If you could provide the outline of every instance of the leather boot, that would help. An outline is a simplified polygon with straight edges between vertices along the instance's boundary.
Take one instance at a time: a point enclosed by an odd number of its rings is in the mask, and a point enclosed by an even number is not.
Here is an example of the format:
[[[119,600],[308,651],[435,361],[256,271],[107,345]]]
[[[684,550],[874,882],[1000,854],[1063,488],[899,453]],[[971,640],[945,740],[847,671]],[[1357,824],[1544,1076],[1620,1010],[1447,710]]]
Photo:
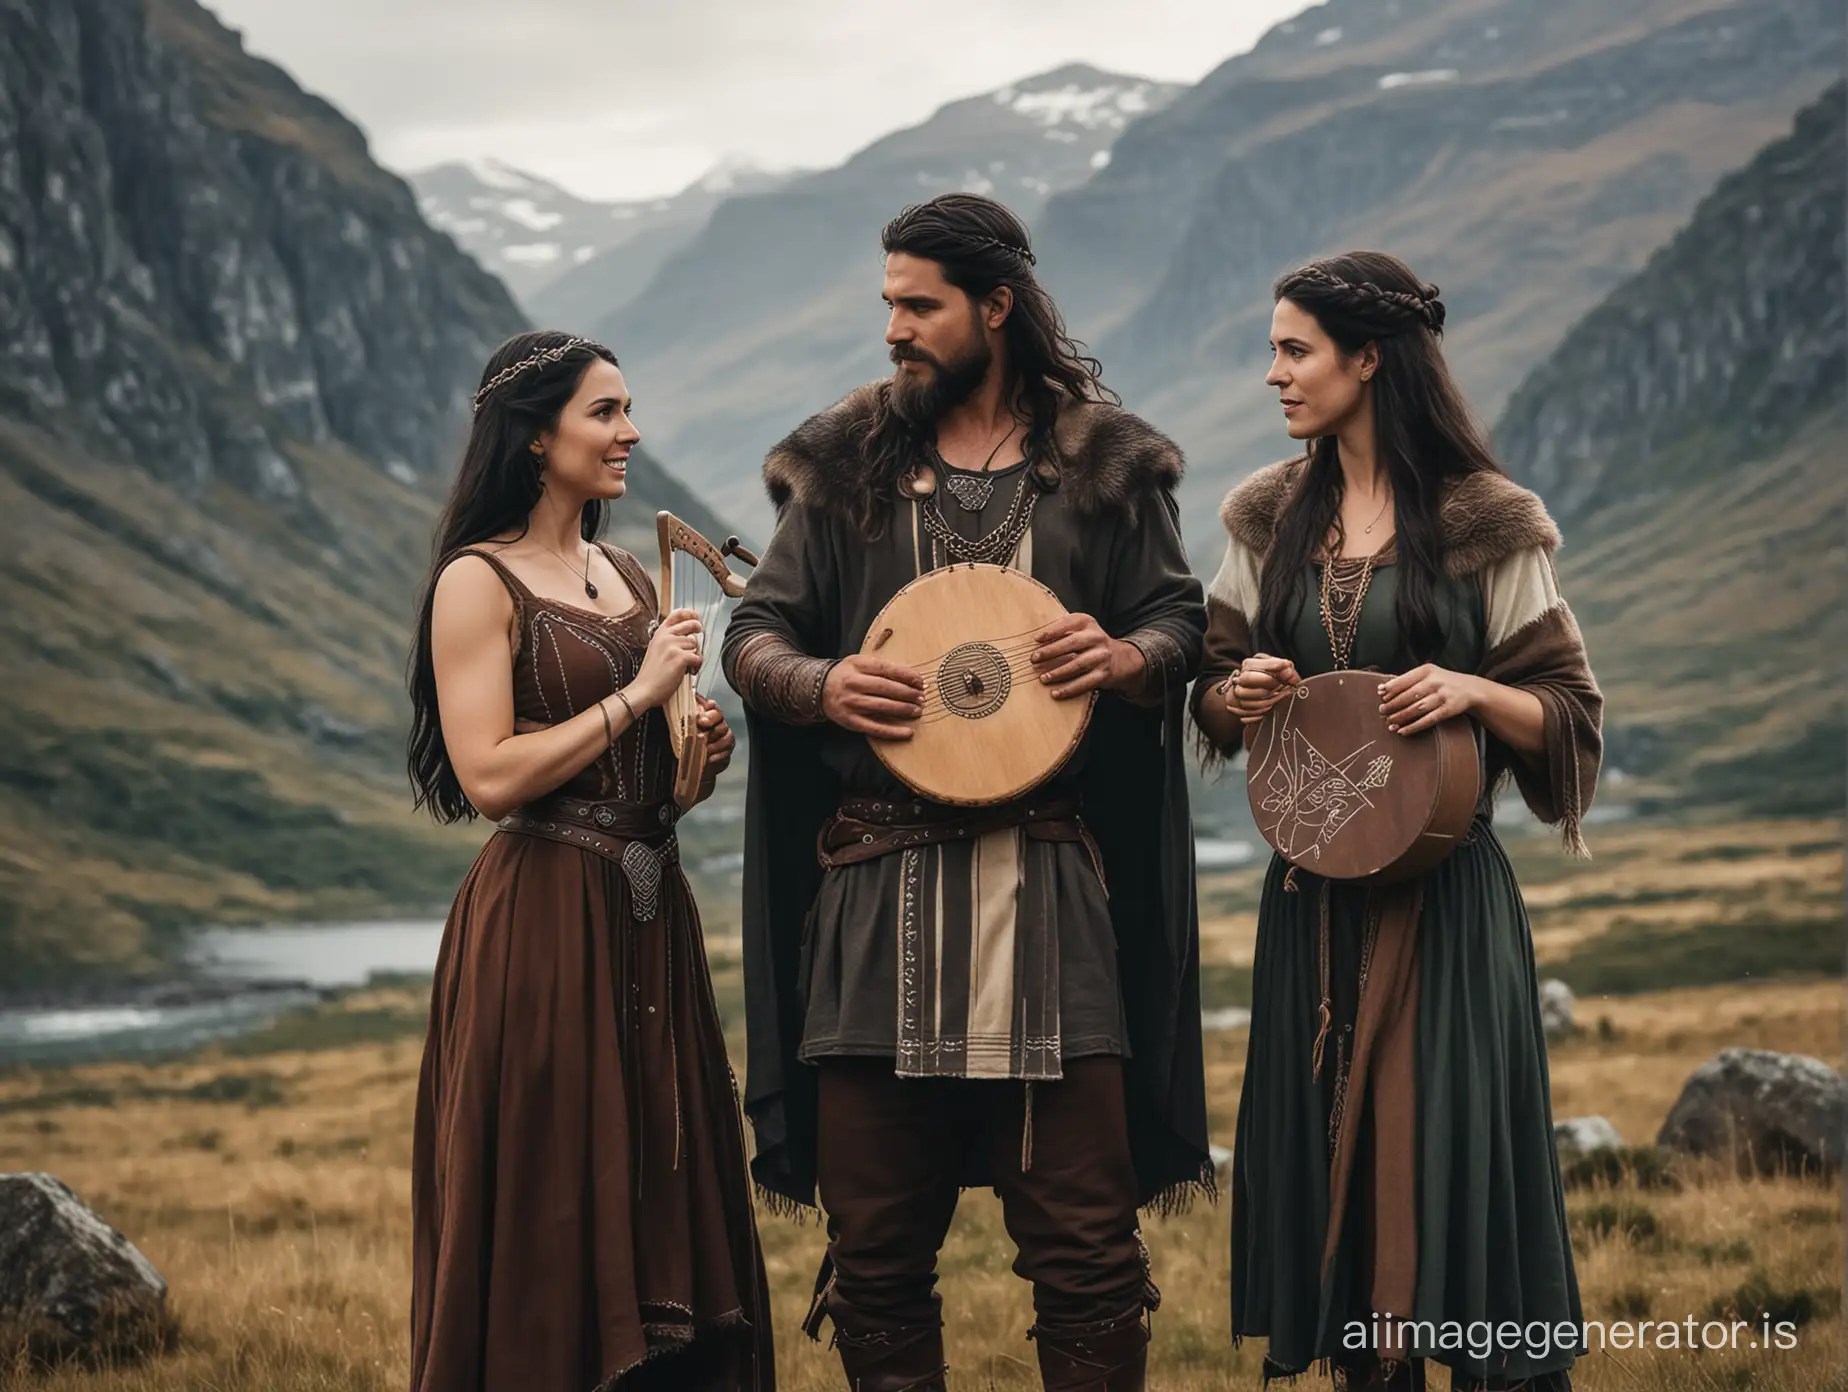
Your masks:
[[[911,1326],[849,1334],[837,1318],[834,1344],[839,1352],[850,1392],[945,1392],[947,1366],[943,1358],[941,1325]]]
[[[1376,1354],[1369,1353],[1355,1365],[1336,1364],[1333,1369],[1333,1392],[1426,1392],[1425,1361],[1421,1358],[1398,1360],[1383,1360]]]
[[[1114,1319],[1083,1325],[1051,1325],[1036,1323],[1027,1336],[1036,1343],[1044,1392],[1143,1392],[1150,1332],[1145,1322],[1143,1307],[1139,1307]]]

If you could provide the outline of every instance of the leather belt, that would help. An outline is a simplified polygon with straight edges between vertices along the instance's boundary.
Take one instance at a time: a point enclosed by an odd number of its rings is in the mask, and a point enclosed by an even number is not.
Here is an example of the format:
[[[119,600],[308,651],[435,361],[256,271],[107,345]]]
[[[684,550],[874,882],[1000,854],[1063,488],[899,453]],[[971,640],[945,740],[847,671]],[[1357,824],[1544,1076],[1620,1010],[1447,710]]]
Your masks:
[[[650,847],[664,863],[675,863],[679,857],[675,826],[678,814],[673,801],[637,803],[553,795],[527,804],[502,819],[498,825],[502,830],[546,838],[587,849],[621,863],[630,844],[640,842]]]
[[[1080,803],[1074,799],[1022,800],[982,807],[955,806],[921,800],[892,802],[858,797],[844,799],[836,813],[822,826],[818,839],[818,860],[825,869],[859,863],[891,853],[944,842],[973,839],[994,831],[1018,827],[1029,838],[1046,841],[1082,842],[1091,848],[1094,861],[1098,856],[1080,816]]]

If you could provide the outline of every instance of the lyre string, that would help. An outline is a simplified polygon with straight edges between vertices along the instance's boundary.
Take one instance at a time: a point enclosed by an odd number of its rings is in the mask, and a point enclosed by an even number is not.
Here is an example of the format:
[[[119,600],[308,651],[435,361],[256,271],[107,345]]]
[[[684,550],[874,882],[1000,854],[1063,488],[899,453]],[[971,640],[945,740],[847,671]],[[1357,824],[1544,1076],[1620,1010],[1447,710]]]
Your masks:
[[[1035,628],[1010,634],[1000,635],[990,639],[965,640],[956,647],[969,646],[973,643],[985,645],[1008,655],[1012,655],[1031,650],[1039,645],[1037,635],[1048,625],[1042,624]],[[940,664],[954,648],[938,654],[913,660],[909,665],[915,670],[920,670]]]
[[[692,682],[692,690],[699,695],[708,695],[713,686],[716,665],[711,659],[715,650],[715,632],[727,595],[717,579],[700,559],[689,552],[676,548],[673,552],[673,586],[672,607],[693,610],[700,623],[699,649],[704,659],[701,669]]]

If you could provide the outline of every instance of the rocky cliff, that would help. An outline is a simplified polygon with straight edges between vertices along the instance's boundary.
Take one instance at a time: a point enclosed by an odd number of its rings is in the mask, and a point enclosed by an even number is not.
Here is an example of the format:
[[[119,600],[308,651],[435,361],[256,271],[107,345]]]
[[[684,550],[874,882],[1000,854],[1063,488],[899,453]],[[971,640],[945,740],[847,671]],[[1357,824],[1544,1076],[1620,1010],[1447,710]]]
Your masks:
[[[1610,697],[1617,763],[1670,802],[1699,807],[1737,804],[1761,812],[1839,813],[1843,794],[1840,658],[1848,642],[1841,601],[1848,579],[1842,522],[1848,505],[1848,288],[1844,284],[1848,93],[1839,82],[1797,116],[1793,130],[1717,185],[1678,234],[1566,335],[1559,349],[1517,389],[1494,434],[1512,473],[1545,495],[1568,538],[1561,569]]]
[[[178,926],[201,920],[365,911],[442,902],[476,837],[438,833],[409,819],[402,768],[402,671],[415,588],[482,361],[523,320],[502,286],[422,220],[409,187],[374,164],[358,129],[264,61],[191,0],[38,0],[0,5],[0,670],[0,987],[75,970],[158,968]],[[642,467],[627,511],[650,536],[653,507],[667,504],[717,526],[683,489]]]

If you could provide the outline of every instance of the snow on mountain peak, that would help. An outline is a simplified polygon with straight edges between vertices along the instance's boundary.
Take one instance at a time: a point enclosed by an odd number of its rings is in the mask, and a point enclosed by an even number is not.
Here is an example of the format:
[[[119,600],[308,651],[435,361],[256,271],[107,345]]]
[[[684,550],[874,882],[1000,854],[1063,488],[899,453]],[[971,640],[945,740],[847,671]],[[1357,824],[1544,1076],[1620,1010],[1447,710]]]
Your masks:
[[[1024,92],[1012,86],[1003,88],[993,94],[994,102],[1044,126],[1055,127],[1071,124],[1090,130],[1121,130],[1133,119],[1150,109],[1147,83],[1113,83],[1089,86],[1069,82],[1061,87]]]
[[[469,158],[458,161],[477,181],[488,187],[511,192],[533,191],[537,186],[535,180],[522,172],[493,158]]]
[[[502,201],[499,207],[503,215],[522,226],[534,231],[548,231],[563,221],[563,215],[554,211],[542,210],[529,198],[513,198]]]

